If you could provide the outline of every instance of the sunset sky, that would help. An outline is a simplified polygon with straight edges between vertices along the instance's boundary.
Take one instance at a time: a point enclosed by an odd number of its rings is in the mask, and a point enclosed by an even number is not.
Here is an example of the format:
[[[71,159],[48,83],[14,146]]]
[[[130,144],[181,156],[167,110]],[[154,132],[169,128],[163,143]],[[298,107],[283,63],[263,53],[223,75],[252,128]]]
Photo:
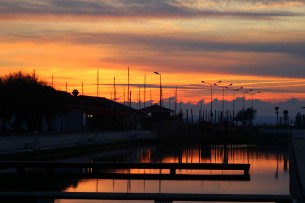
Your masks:
[[[155,70],[162,74],[163,98],[174,97],[175,88],[178,87],[178,97],[180,101],[197,103],[201,98],[208,104],[210,96],[209,86],[201,83],[202,80],[211,83],[221,80],[223,85],[233,84],[232,88],[251,89],[262,92],[254,97],[264,101],[284,101],[292,98],[305,99],[305,0],[299,0],[182,0],[114,0],[110,1],[92,0],[29,0],[25,1],[11,0],[0,0],[0,68],[2,76],[15,71],[35,72],[41,79],[46,80],[51,86],[53,74],[53,84],[56,89],[65,90],[67,81],[69,93],[74,89],[80,90],[83,82],[85,95],[96,95],[97,71],[99,71],[99,96],[113,97],[113,82],[115,76],[117,86],[116,90],[118,100],[123,102],[124,88],[127,81],[127,68],[130,67],[130,81],[132,88],[133,99],[137,99],[139,86],[141,86],[141,100],[143,101],[143,86],[145,74],[147,86],[146,100],[150,99],[150,90],[152,94],[152,99],[158,102],[159,96],[159,75],[154,74]],[[222,88],[215,87],[214,96],[222,99]],[[227,100],[232,100],[232,90],[225,93]],[[236,96],[243,96],[239,92]]]

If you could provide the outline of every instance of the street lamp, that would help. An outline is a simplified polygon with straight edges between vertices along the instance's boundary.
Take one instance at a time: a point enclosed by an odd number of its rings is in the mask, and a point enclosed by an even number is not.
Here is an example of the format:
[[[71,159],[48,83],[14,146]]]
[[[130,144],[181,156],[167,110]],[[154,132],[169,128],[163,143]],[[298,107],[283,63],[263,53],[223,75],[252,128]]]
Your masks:
[[[200,82],[203,83],[210,85],[210,100],[211,98],[210,105],[210,112],[211,110],[210,115],[210,119],[212,124],[213,112],[213,106],[212,102],[213,104],[212,100],[213,102],[212,93],[212,89],[213,85],[218,85],[215,83],[210,83],[203,81]],[[219,81],[216,83],[221,83],[221,81]]]
[[[253,96],[258,93],[261,93],[261,91],[257,91],[255,92],[251,89],[247,91],[244,92],[250,94],[251,94],[252,98],[251,97],[252,101],[252,112],[251,119],[253,123],[253,118],[254,114],[253,116],[254,112],[254,103]]]
[[[277,126],[279,124],[278,119],[278,114],[279,110],[278,112],[279,108],[277,105],[275,108],[274,106],[275,112],[276,110],[277,120]]]
[[[236,95],[236,91],[239,91],[244,88],[242,87],[236,89],[232,89],[233,91],[233,98],[232,103],[233,101],[233,107],[231,108],[233,108],[232,112],[233,116],[233,125],[235,121],[235,103]]]
[[[223,96],[222,101],[222,120],[223,122],[224,108],[224,94],[225,88],[229,88],[231,85],[232,87],[232,83],[224,86],[222,86],[218,85],[218,86],[223,88],[223,93],[222,91],[223,95],[221,96]]]
[[[158,72],[153,72],[156,74],[160,76],[160,107],[162,107],[162,91],[161,78],[161,74]]]
[[[252,98],[252,109],[254,109],[253,99],[253,95],[258,94],[256,93],[261,93],[261,91],[257,91],[255,92],[251,89],[248,91],[245,92],[251,94]]]

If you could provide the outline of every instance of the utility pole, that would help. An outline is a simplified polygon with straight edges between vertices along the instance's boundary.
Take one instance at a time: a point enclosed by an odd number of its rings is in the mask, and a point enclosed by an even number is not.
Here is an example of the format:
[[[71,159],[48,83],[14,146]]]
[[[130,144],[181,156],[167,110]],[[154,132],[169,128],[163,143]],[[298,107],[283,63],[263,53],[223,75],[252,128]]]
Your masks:
[[[52,76],[52,88],[54,88],[53,85],[53,73]]]
[[[128,97],[129,107],[131,107],[131,91],[129,89],[130,78],[129,71],[129,66],[128,69],[128,88],[127,86]]]
[[[141,109],[141,96],[140,91],[141,93],[140,89],[141,89],[139,85],[139,94],[138,92],[139,97],[138,101],[139,105],[139,109]]]
[[[177,88],[176,86],[175,93],[175,115],[177,112]]]
[[[97,97],[99,97],[99,70],[97,70]]]
[[[123,88],[123,95],[124,101],[123,102],[125,106],[125,85]]]
[[[144,77],[144,109],[146,106],[145,104],[146,100],[146,74]]]
[[[151,107],[152,105],[152,93],[150,88],[150,95]]]
[[[114,96],[113,100],[116,101],[116,85],[115,76],[114,78]]]

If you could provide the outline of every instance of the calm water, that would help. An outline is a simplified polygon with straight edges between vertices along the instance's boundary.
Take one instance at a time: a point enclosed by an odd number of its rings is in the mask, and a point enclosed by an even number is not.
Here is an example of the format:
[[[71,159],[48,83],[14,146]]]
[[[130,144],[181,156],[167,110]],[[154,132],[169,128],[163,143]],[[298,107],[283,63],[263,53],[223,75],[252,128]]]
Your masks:
[[[138,146],[116,150],[111,152],[92,153],[67,159],[64,161],[98,161],[131,162],[153,162],[176,163],[247,163],[251,164],[250,171],[250,181],[233,181],[215,180],[211,181],[203,180],[121,180],[97,179],[88,179],[78,180],[63,189],[63,191],[72,192],[124,192],[131,193],[135,192],[146,193],[179,193],[224,194],[289,194],[289,160],[288,149],[284,146],[268,146],[246,145],[196,145],[192,144],[188,145],[180,144],[155,144],[157,145]],[[57,200],[55,202],[66,203],[109,202],[144,202],[142,201],[104,201],[82,200]],[[198,171],[182,170],[177,173],[198,173]],[[215,171],[205,171],[204,174],[215,174]],[[145,170],[145,173],[156,173],[156,171],[149,170]],[[133,173],[144,172],[138,170],[129,171]],[[239,173],[232,171],[228,173]],[[154,201],[145,201],[149,203]]]

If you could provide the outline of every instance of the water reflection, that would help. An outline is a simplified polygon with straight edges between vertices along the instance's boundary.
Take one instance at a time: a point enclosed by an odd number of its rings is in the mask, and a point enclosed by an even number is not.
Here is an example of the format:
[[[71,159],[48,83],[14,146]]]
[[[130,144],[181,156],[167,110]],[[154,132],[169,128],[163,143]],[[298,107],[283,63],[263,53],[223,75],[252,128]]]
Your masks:
[[[88,154],[82,157],[78,157],[77,160],[88,161],[97,161],[142,162],[182,163],[247,163],[251,164],[250,171],[251,181],[207,181],[199,180],[195,181],[185,180],[109,180],[105,179],[83,180],[79,181],[77,187],[69,187],[65,190],[70,192],[79,191],[102,192],[147,192],[152,193],[156,192],[165,193],[205,193],[228,194],[232,193],[247,194],[289,194],[289,177],[288,168],[289,162],[287,149],[280,146],[235,145],[168,145],[163,144],[159,145],[141,146],[131,148],[122,149],[109,153],[102,153]],[[156,173],[156,171],[152,171],[148,169],[144,173]],[[137,168],[128,172],[138,173]],[[191,173],[194,171],[182,171],[185,173]],[[214,174],[213,170],[206,173]],[[224,174],[227,172],[220,172]]]
[[[136,162],[177,163],[224,163],[226,164],[239,163],[251,164],[250,171],[250,175],[251,179],[249,181],[227,180],[166,180],[100,179],[82,179],[76,178],[68,180],[62,179],[57,180],[46,177],[38,177],[34,179],[30,177],[2,177],[1,182],[1,191],[12,190],[58,191],[75,192],[124,192],[131,193],[135,192],[144,193],[189,193],[212,194],[289,194],[289,159],[287,147],[280,145],[275,146],[257,145],[213,145],[197,144],[193,145],[179,144],[153,144],[121,148],[116,150],[77,154],[74,156],[56,161],[87,162]],[[159,173],[159,171],[147,169],[143,171],[136,169],[132,169],[127,172],[136,173]],[[91,200],[55,200],[60,203],[95,202]],[[183,170],[178,173],[196,173],[199,171]],[[203,173],[211,174],[215,174],[215,171],[208,170]],[[98,202],[123,202],[121,201],[95,201]],[[236,171],[228,171],[234,174],[239,173]],[[222,175],[228,172],[220,171]],[[138,202],[136,201],[123,201],[126,202]]]

